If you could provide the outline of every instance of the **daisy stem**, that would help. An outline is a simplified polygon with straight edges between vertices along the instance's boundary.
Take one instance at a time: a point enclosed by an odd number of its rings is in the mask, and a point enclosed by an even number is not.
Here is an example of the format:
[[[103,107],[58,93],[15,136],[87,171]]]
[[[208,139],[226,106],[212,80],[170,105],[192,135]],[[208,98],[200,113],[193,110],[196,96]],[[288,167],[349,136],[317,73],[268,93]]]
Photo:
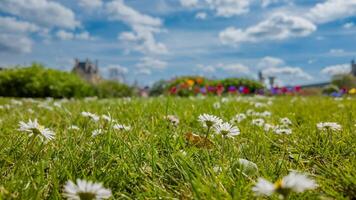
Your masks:
[[[225,151],[224,153],[225,149],[225,141],[224,140],[226,139],[225,136],[222,136],[222,164],[223,162],[222,167],[225,161],[225,155],[224,157]]]
[[[209,135],[210,129],[211,127],[209,125],[205,136],[205,140],[207,140]]]

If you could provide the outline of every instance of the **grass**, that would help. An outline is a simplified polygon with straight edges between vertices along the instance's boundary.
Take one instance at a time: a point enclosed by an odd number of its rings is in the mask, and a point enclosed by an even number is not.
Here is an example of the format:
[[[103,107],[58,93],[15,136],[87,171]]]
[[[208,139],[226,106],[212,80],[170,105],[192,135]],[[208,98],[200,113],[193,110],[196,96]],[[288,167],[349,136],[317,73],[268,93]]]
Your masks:
[[[251,190],[259,176],[274,181],[286,175],[293,169],[306,174],[317,181],[318,189],[291,195],[288,199],[356,199],[356,103],[355,99],[335,100],[331,98],[321,97],[300,98],[282,97],[272,99],[258,98],[229,98],[227,103],[221,99],[211,97],[206,99],[170,98],[82,100],[61,101],[39,100],[34,102],[21,99],[22,104],[7,98],[0,99],[1,110],[0,137],[0,199],[62,199],[63,187],[67,180],[84,179],[103,183],[106,188],[111,188],[113,195],[112,199],[265,199],[261,197],[255,197]],[[197,120],[200,114],[207,113],[221,117],[224,121],[228,121],[238,113],[245,113],[249,108],[258,111],[270,111],[272,115],[266,118],[267,123],[278,124],[281,117],[287,117],[294,123],[290,126],[293,131],[292,135],[278,135],[251,124],[251,120],[257,117],[249,117],[238,125],[242,133],[233,139],[224,140],[220,137],[209,137],[213,144],[212,148],[201,148],[188,144],[184,136],[189,132],[204,136],[206,131]],[[42,125],[56,132],[55,140],[42,144],[38,138],[32,144],[29,135],[18,131],[18,122],[37,118]],[[88,111],[99,115],[109,114],[120,123],[129,125],[133,128],[129,131],[117,131],[112,129],[110,124],[102,120],[96,123],[80,115],[81,111]],[[241,172],[238,162],[239,157],[257,163],[259,170],[257,174],[247,175]],[[337,122],[342,125],[342,131],[325,133],[317,130],[316,123],[325,121]],[[176,115],[181,121],[176,128],[163,118],[169,114]],[[104,128],[104,133],[92,138],[91,131],[98,128]],[[267,103],[269,100],[274,104],[255,109],[254,102]],[[68,129],[72,125],[78,125],[79,131]],[[212,105],[219,101],[222,107],[217,109]],[[54,106],[54,102],[59,102],[61,107]],[[47,104],[52,110],[47,109],[42,106]],[[276,195],[271,199],[279,199]]]

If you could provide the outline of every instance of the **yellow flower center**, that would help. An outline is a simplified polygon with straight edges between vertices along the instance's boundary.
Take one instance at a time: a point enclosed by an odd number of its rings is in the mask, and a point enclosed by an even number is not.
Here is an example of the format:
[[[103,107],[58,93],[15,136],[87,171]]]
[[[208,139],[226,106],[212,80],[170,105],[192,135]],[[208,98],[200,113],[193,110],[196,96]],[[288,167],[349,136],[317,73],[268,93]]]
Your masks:
[[[96,195],[94,193],[86,192],[82,192],[78,193],[78,194],[80,198],[80,200],[91,200],[95,199]]]

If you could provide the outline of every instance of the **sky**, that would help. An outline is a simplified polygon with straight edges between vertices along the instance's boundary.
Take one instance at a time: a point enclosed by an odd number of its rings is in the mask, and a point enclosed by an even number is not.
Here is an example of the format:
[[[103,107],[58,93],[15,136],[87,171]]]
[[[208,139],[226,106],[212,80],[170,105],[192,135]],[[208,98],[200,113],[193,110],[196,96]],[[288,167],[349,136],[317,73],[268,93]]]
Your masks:
[[[48,67],[70,71],[74,63],[74,58],[98,60],[100,73],[107,78],[111,68],[115,69],[125,76],[125,82],[132,83],[137,80],[140,85],[149,85],[160,79],[168,79],[182,75],[201,75],[211,78],[241,77],[256,78],[260,70],[266,77],[274,76],[278,85],[298,85],[328,81],[332,75],[350,72],[350,60],[356,57],[356,0],[206,0],[0,0],[0,66],[28,65],[36,61]]]

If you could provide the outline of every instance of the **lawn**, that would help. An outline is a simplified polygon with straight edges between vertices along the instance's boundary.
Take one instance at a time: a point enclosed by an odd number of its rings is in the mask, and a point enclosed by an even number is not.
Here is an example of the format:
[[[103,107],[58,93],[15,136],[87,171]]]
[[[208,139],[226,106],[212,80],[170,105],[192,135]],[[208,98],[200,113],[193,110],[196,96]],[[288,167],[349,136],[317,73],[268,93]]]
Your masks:
[[[356,199],[356,98],[335,99],[326,97],[278,97],[274,98],[252,97],[243,97],[219,98],[215,97],[197,98],[158,97],[157,98],[60,100],[0,99],[0,174],[0,199],[64,199],[64,187],[69,180],[74,181],[79,179],[101,183],[113,193],[110,199],[277,199],[284,192],[288,192],[288,199]],[[256,195],[253,189],[260,177],[272,182],[276,182],[293,171],[303,174],[310,180],[315,181],[315,187],[299,193],[279,190],[269,197]],[[217,116],[226,122],[230,122],[239,129],[240,134],[232,137],[224,137],[214,132],[214,128],[207,129],[198,119],[204,113]],[[45,140],[36,130],[25,131],[20,129],[20,121],[36,120],[55,134],[53,140]],[[319,122],[334,122],[342,126],[340,131],[327,128],[321,130],[316,127]],[[238,120],[234,117],[243,112],[247,118]],[[249,160],[248,165],[244,165],[240,159]],[[278,125],[279,132],[274,127]],[[39,131],[45,130],[40,126]]]

